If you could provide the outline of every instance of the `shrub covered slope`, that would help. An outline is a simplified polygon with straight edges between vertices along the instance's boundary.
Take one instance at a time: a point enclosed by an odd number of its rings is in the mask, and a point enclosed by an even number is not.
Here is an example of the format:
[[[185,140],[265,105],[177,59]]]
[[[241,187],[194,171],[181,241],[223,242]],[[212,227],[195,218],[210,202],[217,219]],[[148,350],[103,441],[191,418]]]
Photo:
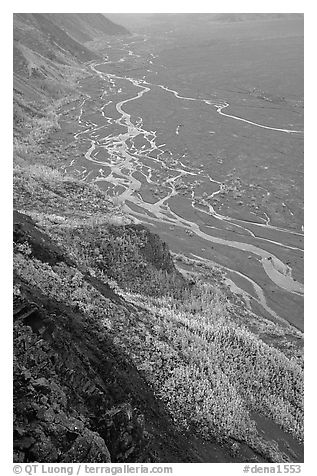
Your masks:
[[[19,461],[46,460],[52,461],[103,460],[107,457],[114,461],[199,460],[199,456],[188,451],[187,444],[194,437],[202,445],[213,445],[206,461],[244,459],[279,461],[299,460],[302,437],[302,359],[298,349],[299,333],[259,319],[259,333],[247,327],[255,318],[241,305],[230,300],[224,289],[203,276],[187,279],[177,270],[165,244],[141,225],[132,223],[94,186],[77,182],[46,167],[17,167],[15,185],[16,207],[24,212],[15,214],[14,259],[16,314],[15,324],[16,418],[16,457]],[[155,422],[140,389],[136,388],[127,373],[116,367],[123,359],[147,389],[153,405],[164,413]],[[263,437],[257,415],[263,415],[284,432],[285,441],[273,442]],[[156,425],[169,427],[174,439],[186,434],[184,441],[177,441],[181,454],[173,452],[167,439],[163,453],[155,448],[164,433]],[[105,377],[105,368],[124,379],[119,392],[109,376]],[[119,429],[108,414],[122,417],[124,421]],[[286,334],[293,338],[294,345],[283,346]],[[78,448],[82,443],[85,449],[84,457]],[[67,432],[60,438],[56,431]],[[105,395],[114,391],[113,399]],[[44,434],[46,443],[39,444]]]

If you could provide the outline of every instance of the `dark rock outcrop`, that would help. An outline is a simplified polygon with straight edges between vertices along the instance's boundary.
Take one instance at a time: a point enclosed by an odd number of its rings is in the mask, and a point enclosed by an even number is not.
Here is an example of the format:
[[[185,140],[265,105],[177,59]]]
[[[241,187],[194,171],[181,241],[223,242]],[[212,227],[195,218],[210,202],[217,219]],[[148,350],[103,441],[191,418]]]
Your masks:
[[[147,261],[153,265],[156,269],[170,273],[177,273],[175,266],[166,243],[162,241],[158,235],[151,232],[145,227],[140,224],[134,224],[130,225],[126,225],[124,229],[137,235],[141,238],[142,242],[141,252]]]
[[[27,242],[31,247],[33,256],[38,259],[51,265],[61,262],[71,265],[73,264],[69,259],[51,239],[37,227],[31,217],[14,210],[13,237],[15,244],[20,243],[21,244]]]

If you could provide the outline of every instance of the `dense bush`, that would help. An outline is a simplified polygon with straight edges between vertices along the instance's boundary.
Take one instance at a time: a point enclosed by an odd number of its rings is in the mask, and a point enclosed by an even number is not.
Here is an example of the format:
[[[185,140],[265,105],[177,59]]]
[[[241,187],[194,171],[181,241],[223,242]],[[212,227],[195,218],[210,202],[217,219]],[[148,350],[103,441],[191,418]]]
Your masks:
[[[134,322],[135,333],[128,340],[124,338],[124,346],[130,350],[140,368],[144,371],[181,425],[186,428],[197,429],[206,437],[228,438],[232,437],[246,442],[255,448],[261,448],[262,444],[249,412],[259,412],[271,418],[285,430],[290,432],[299,439],[303,439],[303,375],[301,367],[276,349],[269,346],[245,329],[235,325],[224,301],[214,291],[206,292],[207,284],[196,286],[192,294],[194,301],[200,293],[202,303],[201,310],[193,309],[191,294],[181,304],[173,299],[152,299],[151,303],[140,296],[129,296],[135,303],[141,304],[152,313],[152,321],[145,323]]]
[[[71,219],[61,220],[48,230],[64,249],[79,263],[86,269],[91,270],[102,280],[105,275],[107,281],[111,279],[116,281],[119,286],[127,290],[156,296],[167,295],[182,295],[186,288],[185,281],[177,271],[165,245],[159,240],[153,239],[154,235],[148,232],[145,228],[131,224],[124,224],[118,227],[117,220],[120,224],[120,215],[110,212],[99,222],[79,221],[75,222]]]
[[[38,165],[18,166],[15,167],[13,188],[15,208],[29,212],[36,215],[38,213],[46,215],[63,215],[75,220],[83,218],[84,220],[93,222],[100,217],[104,218],[109,216],[114,208],[108,196],[95,185],[83,183],[48,166],[36,164]],[[72,221],[71,225],[76,225],[76,221]]]

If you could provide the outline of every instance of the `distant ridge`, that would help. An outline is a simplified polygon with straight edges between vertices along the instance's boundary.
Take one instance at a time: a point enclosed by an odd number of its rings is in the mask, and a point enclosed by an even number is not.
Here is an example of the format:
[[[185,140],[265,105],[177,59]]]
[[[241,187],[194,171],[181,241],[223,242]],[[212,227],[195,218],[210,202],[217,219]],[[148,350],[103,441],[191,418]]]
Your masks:
[[[212,26],[217,23],[220,24],[226,24],[247,22],[270,21],[284,21],[303,20],[304,17],[302,13],[253,13],[248,13],[112,13],[106,14],[112,21],[117,22],[134,32],[139,31],[150,27],[156,31],[162,31],[165,29],[177,29],[186,27],[193,28],[198,28],[208,25]]]
[[[299,13],[222,13],[218,14],[212,14],[212,20],[214,21],[229,22],[227,23],[234,22],[250,21],[263,20],[276,20],[280,19],[289,20],[303,18],[303,14]]]

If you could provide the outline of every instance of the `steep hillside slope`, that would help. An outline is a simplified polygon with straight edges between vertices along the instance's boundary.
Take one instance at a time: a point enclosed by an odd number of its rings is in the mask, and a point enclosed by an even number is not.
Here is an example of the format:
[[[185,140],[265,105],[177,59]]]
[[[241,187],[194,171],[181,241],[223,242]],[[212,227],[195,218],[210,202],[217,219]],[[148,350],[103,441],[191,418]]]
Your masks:
[[[76,462],[169,461],[188,462],[206,458],[196,449],[204,443],[189,436],[185,437],[178,431],[168,413],[140,372],[131,361],[113,334],[108,332],[108,323],[118,314],[129,320],[138,314],[138,307],[129,303],[117,294],[106,284],[88,274],[83,275],[75,263],[26,215],[15,213],[14,218],[15,266],[14,336],[15,340],[14,393],[15,415],[15,461]],[[63,267],[73,282],[73,291],[79,295],[77,300],[66,304],[63,299],[45,291],[40,277],[41,267],[51,271],[52,285],[57,267]],[[83,289],[77,281],[80,273],[85,287],[103,307],[96,316],[92,306],[83,306]],[[232,460],[219,445],[210,444],[208,461],[226,458]],[[22,257],[39,265],[40,274],[26,275]],[[164,269],[169,258],[169,271],[177,274],[169,255],[163,258],[160,265]],[[155,245],[153,249],[154,255],[163,245],[154,236]],[[138,232],[149,234],[147,230],[139,227]],[[154,266],[160,266],[157,257]],[[107,315],[107,319],[101,318],[102,314]]]
[[[81,62],[93,59],[97,56],[85,47],[76,41],[55,23],[51,19],[47,14],[40,14],[36,13],[32,14],[24,13],[14,15],[14,44],[24,58],[28,51],[45,59],[61,63],[66,62],[67,58],[72,58]],[[15,72],[21,72],[21,64],[19,69],[15,61]]]
[[[39,55],[43,58],[59,63],[66,63],[70,58],[82,62],[97,58],[96,54],[84,46],[85,42],[102,36],[113,35],[124,35],[129,33],[125,28],[115,24],[101,14],[43,13],[18,13],[14,15],[14,42],[16,54],[19,50],[20,56],[15,58],[14,69],[16,73],[22,73],[24,65],[21,56],[24,57],[31,52],[35,55]],[[28,70],[30,76],[30,68]]]
[[[62,29],[70,36],[81,43],[89,41],[104,35],[127,35],[131,33],[125,28],[111,21],[102,14],[87,13],[51,13],[46,15],[52,21]]]
[[[35,165],[16,169],[15,186],[15,207],[30,216],[16,212],[14,231],[14,258],[16,313],[15,441],[17,461],[132,461],[300,461],[302,457],[302,363],[300,334],[291,329],[284,329],[250,313],[242,302],[229,295],[214,270],[200,269],[200,278],[194,275],[188,280],[177,271],[166,245],[143,226],[131,223],[98,188],[63,175],[47,167]],[[275,444],[271,440],[271,431],[280,435]],[[84,444],[85,454],[78,452]]]
[[[73,87],[76,80],[86,74],[84,70],[84,63],[100,58],[98,54],[89,49],[84,43],[98,38],[103,38],[109,35],[125,35],[129,33],[125,28],[115,24],[100,14],[82,14],[24,13],[15,13],[14,18],[13,32],[14,36],[14,90],[23,95],[24,100],[34,101],[37,99],[41,101],[49,100],[50,98],[63,96],[67,91]]]

